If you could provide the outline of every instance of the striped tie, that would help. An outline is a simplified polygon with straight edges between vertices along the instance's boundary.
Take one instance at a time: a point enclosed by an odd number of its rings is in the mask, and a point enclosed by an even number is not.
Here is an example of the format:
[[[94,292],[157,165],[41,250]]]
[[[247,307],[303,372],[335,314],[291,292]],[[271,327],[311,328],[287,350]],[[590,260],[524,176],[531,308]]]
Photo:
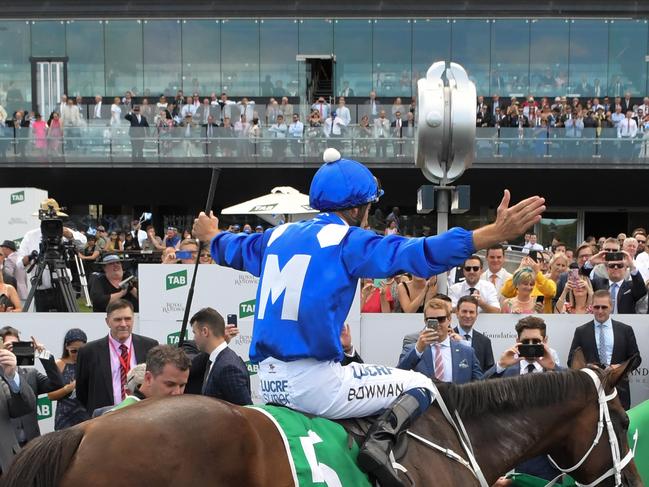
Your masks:
[[[122,397],[122,401],[126,396],[126,391],[127,375],[128,371],[123,364],[125,364],[130,368],[128,352],[128,348],[125,344],[121,344],[119,348],[121,353],[120,370],[121,389]]]
[[[440,381],[444,381],[444,363],[441,351],[441,346],[438,342],[434,345],[436,353],[434,366],[435,370],[435,378]]]

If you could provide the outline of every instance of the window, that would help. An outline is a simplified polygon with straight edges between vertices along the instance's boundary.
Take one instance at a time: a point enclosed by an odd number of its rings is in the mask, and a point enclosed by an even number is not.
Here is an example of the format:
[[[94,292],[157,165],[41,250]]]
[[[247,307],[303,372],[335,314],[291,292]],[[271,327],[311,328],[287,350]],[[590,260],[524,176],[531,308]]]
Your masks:
[[[377,88],[372,86],[372,45],[371,41],[372,25],[370,20],[335,20],[334,25],[334,47],[337,61],[335,69],[336,88],[343,86],[344,82],[348,82],[350,87],[354,91],[355,96],[366,97],[372,89]]]
[[[31,108],[31,68],[29,60],[30,54],[30,27],[28,22],[18,21],[1,21],[0,26],[0,43],[3,47],[0,51],[0,78],[1,102],[9,116],[18,109]]]
[[[480,20],[468,19],[470,20],[452,20],[452,60],[465,68],[469,77],[476,85],[478,95],[489,95],[489,83],[490,51],[485,47],[490,45],[490,21],[482,19]]]
[[[142,26],[140,21],[132,20],[115,21],[111,20],[105,22],[105,57],[106,95],[111,96],[123,95],[128,89],[137,95],[141,95],[143,88],[143,65]]]
[[[645,57],[647,50],[648,27],[647,20],[617,20],[609,22],[609,53],[608,62],[609,76],[613,81],[619,77],[625,91],[630,92],[632,96],[642,96],[646,95],[647,71]]]
[[[104,62],[104,32],[103,21],[71,21],[67,26],[66,45],[66,51],[69,58],[68,67],[68,90],[71,95],[75,96],[79,95],[88,97],[98,95],[105,95]]]
[[[63,57],[66,55],[65,22],[57,20],[55,21],[34,21],[31,26],[32,48],[32,56],[37,57]]]
[[[298,67],[296,59],[298,42],[298,20],[262,20],[260,26],[260,66],[261,78],[260,95],[265,96],[281,97],[286,96],[294,96],[298,94],[299,85],[298,74]]]
[[[447,20],[418,19],[413,21],[412,35],[413,39],[412,46],[413,50],[412,58],[413,72],[412,76],[413,94],[416,94],[416,86],[418,79],[425,77],[427,71],[432,64],[437,61],[447,61],[451,59],[451,22]]]
[[[569,30],[570,26],[569,22],[563,19],[559,20],[544,19],[542,20],[532,20],[530,38],[530,91],[535,95],[541,96],[552,95],[563,95],[567,94],[568,76]]]
[[[608,51],[608,24],[603,20],[571,20],[570,29],[569,77],[568,94],[577,94],[581,96],[595,96],[599,90],[602,95],[607,85]],[[624,92],[623,84],[619,83],[615,91],[619,91],[622,96]],[[609,86],[609,94],[613,94],[612,86]],[[613,85],[614,80],[610,80]]]
[[[491,43],[491,59],[490,90],[491,94],[525,96],[529,93],[530,29],[529,21],[523,20],[515,20],[497,19],[492,22]]]
[[[390,99],[398,96],[410,97],[411,93],[412,59],[412,22],[405,20],[391,20],[379,19],[374,22],[372,39],[373,53],[372,59],[373,63],[373,84],[378,96]]]
[[[255,96],[260,94],[259,69],[259,21],[241,20],[223,20],[221,29],[222,49],[222,87],[229,95],[238,96]]]
[[[149,97],[153,96],[157,98],[162,93],[169,95],[176,92],[181,86],[181,23],[177,20],[144,20],[143,25],[144,83],[144,90],[143,95]]]
[[[221,91],[221,59],[220,22],[216,20],[183,20],[182,27],[182,63],[183,91],[188,92],[198,92],[202,95],[208,95],[214,92],[219,95]]]
[[[299,21],[299,53],[304,54],[329,54],[333,52],[333,24],[331,20],[325,19],[305,19]]]

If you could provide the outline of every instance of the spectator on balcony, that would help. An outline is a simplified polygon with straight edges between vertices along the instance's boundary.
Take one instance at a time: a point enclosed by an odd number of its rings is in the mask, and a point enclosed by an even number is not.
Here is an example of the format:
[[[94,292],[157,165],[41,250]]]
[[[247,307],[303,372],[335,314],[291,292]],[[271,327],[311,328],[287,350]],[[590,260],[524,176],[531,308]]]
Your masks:
[[[204,153],[211,156],[215,156],[219,144],[218,143],[217,137],[223,137],[225,134],[216,122],[213,115],[208,115],[207,122],[201,125],[202,127],[202,138],[204,139],[205,147]]]
[[[112,103],[111,108],[111,113],[110,126],[114,129],[118,127],[121,123],[121,116],[122,110],[121,105],[121,101],[119,97],[114,97],[113,105]]]
[[[625,120],[625,116],[622,112],[622,108],[621,105],[617,104],[616,105],[614,109],[614,113],[611,114],[611,119],[613,123],[614,128],[618,129],[619,126],[621,122]]]
[[[292,116],[294,112],[293,105],[289,103],[289,101],[288,97],[284,96],[281,98],[280,109],[281,111],[284,116],[284,119],[287,120],[292,117]]]
[[[489,113],[488,106],[484,103],[476,115],[476,127],[489,127],[493,126],[492,118]]]
[[[387,158],[387,140],[390,136],[390,123],[386,116],[385,110],[381,110],[378,118],[374,119],[374,136],[377,140],[376,145],[376,157],[380,157]]]
[[[365,105],[367,105],[366,111],[372,120],[381,115],[380,114],[382,110],[381,105],[379,101],[376,96],[376,91],[371,91],[369,95],[369,99],[365,101]]]
[[[343,125],[345,129],[348,127],[351,122],[351,116],[349,108],[346,106],[346,102],[345,98],[341,96],[339,99],[338,105],[336,109],[337,114],[343,122]]]
[[[355,141],[359,156],[368,156],[370,152],[370,139],[372,138],[373,132],[372,128],[370,124],[368,115],[363,115],[356,130],[356,141]]]
[[[350,89],[349,82],[345,80],[344,80],[342,84],[342,88],[340,91],[339,95],[345,97],[353,97],[354,95],[354,91],[351,87]]]
[[[47,124],[48,128],[47,132],[48,148],[50,154],[55,156],[60,155],[61,142],[63,135],[63,127],[59,115],[57,111],[51,113],[50,117]]]
[[[638,126],[636,122],[633,118],[633,112],[634,111],[630,110],[626,112],[626,117],[620,121],[617,125],[617,137],[624,139],[632,139],[636,137],[638,130]]]
[[[255,156],[262,155],[260,150],[259,143],[262,136],[261,128],[257,117],[254,117],[248,131],[247,136],[249,143],[245,147],[244,152],[245,150],[247,155],[252,147],[252,152]]]
[[[300,141],[304,134],[304,125],[299,119],[299,114],[295,113],[292,116],[292,121],[288,127],[288,136],[290,140],[290,149],[293,156],[297,157],[301,153],[300,145]]]
[[[159,100],[156,104],[158,111],[163,111],[167,109],[168,107],[168,103],[165,95],[160,95]]]
[[[141,247],[143,251],[157,251],[164,250],[165,246],[161,238],[156,235],[155,229],[151,224],[146,229],[147,238],[142,242]]]
[[[633,237],[628,237],[624,239],[622,246],[622,250],[628,253],[631,257],[631,258],[635,260],[638,249],[638,240]]]
[[[324,120],[329,117],[330,107],[325,101],[325,98],[321,95],[311,107],[311,111],[317,111],[319,115],[320,121]]]
[[[393,118],[395,117],[397,112],[399,112],[403,114],[405,112],[405,108],[400,97],[396,97],[394,101],[391,108],[391,117]]]
[[[254,118],[254,114],[255,102],[253,101],[249,101],[248,98],[244,97],[237,103],[240,115],[245,115],[246,120],[251,120]]]
[[[146,136],[149,125],[146,117],[141,113],[141,109],[139,105],[135,105],[132,110],[129,111],[125,118],[130,124],[129,132],[132,148],[132,157],[134,161],[143,157],[143,150]]]
[[[340,139],[343,137],[343,131],[345,126],[343,120],[336,111],[332,111],[329,116],[324,122],[324,136],[328,139],[327,146],[342,150]]]
[[[508,127],[512,127],[525,128],[529,127],[529,120],[524,114],[520,114],[517,105],[513,105],[508,108],[507,125]]]
[[[125,110],[130,111],[132,110],[133,104],[132,92],[128,89],[125,93],[125,96],[121,99],[122,105],[123,105]]]
[[[199,148],[199,125],[195,122],[191,113],[187,113],[180,125],[182,131],[181,132],[183,139],[183,155],[186,157],[196,157],[203,154],[202,153]]]
[[[271,97],[266,107],[266,125],[270,126],[275,123],[279,114],[282,113],[279,105],[275,99]]]
[[[214,115],[214,108],[210,103],[210,98],[204,98],[202,104],[197,108],[196,112],[195,117],[198,123],[204,126],[209,123],[209,117]]]
[[[235,142],[230,139],[236,138],[236,134],[234,128],[231,124],[231,121],[229,117],[224,117],[223,122],[220,128],[219,127],[218,135],[221,139],[218,145],[216,143],[214,148],[215,150],[217,145],[220,146],[221,152],[224,157],[230,157],[234,154],[235,148]]]
[[[271,141],[272,157],[275,158],[285,158],[286,140],[288,129],[287,125],[284,122],[284,116],[279,112],[276,117],[276,122],[271,125],[268,130],[270,133],[273,140]]]
[[[193,97],[188,96],[185,103],[183,104],[181,109],[180,114],[181,119],[185,120],[188,114],[194,117],[198,109],[198,107],[194,104]]]
[[[31,123],[34,142],[34,146],[37,153],[41,156],[45,156],[47,151],[47,124],[42,118],[39,112],[35,112],[34,115],[35,121]]]
[[[568,138],[581,138],[584,127],[584,122],[581,110],[579,109],[574,109],[571,111],[571,115],[569,119],[565,121],[565,136]]]

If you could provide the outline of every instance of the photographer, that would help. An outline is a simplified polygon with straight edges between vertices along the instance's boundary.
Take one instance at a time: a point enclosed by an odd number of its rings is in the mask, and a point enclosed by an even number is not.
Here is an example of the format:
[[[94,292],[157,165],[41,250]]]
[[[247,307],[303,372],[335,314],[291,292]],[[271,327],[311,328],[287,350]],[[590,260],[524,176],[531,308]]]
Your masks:
[[[130,272],[123,270],[123,261],[118,255],[110,254],[105,256],[97,263],[103,267],[104,273],[92,280],[90,291],[90,296],[94,312],[105,312],[109,303],[122,299],[129,301],[137,313],[138,307],[138,296],[137,283]]]
[[[38,285],[35,295],[35,308],[37,312],[64,311],[65,307],[61,302],[57,292],[53,285],[50,270],[46,268],[43,273],[41,281]],[[30,279],[36,274],[36,268],[32,261],[37,258],[38,254],[41,250],[41,245],[43,238],[41,227],[26,232],[18,251],[19,256],[18,265],[26,269],[32,267],[28,275]],[[63,225],[61,243],[74,245],[77,251],[81,251],[86,243],[86,237],[81,233]],[[49,198],[41,203],[40,210],[48,215],[46,218],[67,217],[68,215],[60,211],[60,207],[56,200]]]
[[[17,364],[16,357],[11,351],[5,350],[0,341],[0,474],[7,471],[14,455],[20,450],[10,419],[36,412],[36,398],[33,391],[26,382],[22,381],[17,371]]]
[[[0,338],[5,349],[15,354],[18,362],[17,373],[21,381],[30,387],[36,396],[54,391],[63,387],[63,379],[52,354],[32,336],[32,342],[21,342],[18,330],[10,326],[0,327]],[[34,438],[40,436],[40,432],[36,410],[33,410],[22,416],[12,419],[16,439],[21,447]],[[47,375],[41,373],[34,366],[34,357],[38,357]],[[25,349],[24,345],[34,345]]]

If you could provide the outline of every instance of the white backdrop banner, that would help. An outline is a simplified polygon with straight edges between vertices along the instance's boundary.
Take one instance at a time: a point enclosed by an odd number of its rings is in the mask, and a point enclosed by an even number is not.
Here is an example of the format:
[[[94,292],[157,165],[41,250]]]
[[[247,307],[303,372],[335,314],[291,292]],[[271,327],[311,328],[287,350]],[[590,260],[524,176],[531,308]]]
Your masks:
[[[38,216],[32,216],[40,208],[40,203],[48,197],[47,191],[35,188],[0,188],[0,241],[5,240],[13,240],[19,242],[24,236],[27,231],[36,228],[40,225]]]
[[[361,321],[361,344],[363,352],[362,358],[367,362],[396,366],[401,352],[403,339],[406,334],[420,331],[423,327],[423,314],[363,314]],[[614,318],[633,327],[643,364],[630,376],[631,396],[632,406],[649,399],[649,321],[646,315],[618,315]],[[494,356],[496,361],[505,350],[515,344],[517,336],[514,327],[520,316],[516,315],[488,314],[480,314],[475,328],[486,335],[491,339]],[[547,333],[549,346],[557,351],[561,365],[566,366],[569,351],[575,328],[589,321],[589,315],[537,315],[544,319],[547,325]],[[453,326],[457,326],[457,321],[454,315]]]

